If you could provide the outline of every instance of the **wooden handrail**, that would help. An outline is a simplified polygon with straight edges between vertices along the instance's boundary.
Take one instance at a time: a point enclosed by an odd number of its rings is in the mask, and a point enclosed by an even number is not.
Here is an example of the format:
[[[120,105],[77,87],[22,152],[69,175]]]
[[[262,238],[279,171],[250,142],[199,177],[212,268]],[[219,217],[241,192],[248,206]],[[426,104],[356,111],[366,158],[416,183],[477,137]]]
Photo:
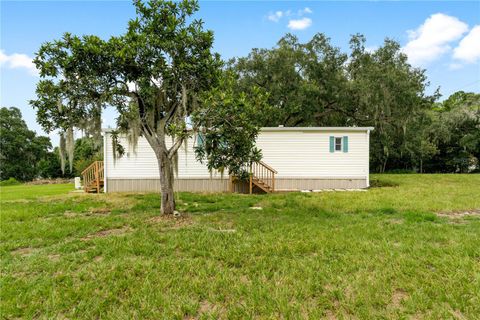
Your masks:
[[[81,173],[82,175],[86,173],[88,171],[93,167],[95,166],[97,161],[92,162],[87,168],[85,168]]]
[[[275,174],[277,174],[277,171],[260,160],[259,162],[255,162],[250,165],[250,173],[249,190],[251,195],[253,188],[253,184],[255,184],[263,189],[267,192],[275,192]]]
[[[277,174],[278,172],[270,166],[263,162],[264,161],[259,161],[258,163],[262,165],[271,171],[272,171]]]
[[[84,192],[88,192],[92,187],[95,188],[97,193],[100,193],[101,183],[104,179],[104,161],[95,161],[86,168],[86,169],[82,171],[82,175],[84,187]]]

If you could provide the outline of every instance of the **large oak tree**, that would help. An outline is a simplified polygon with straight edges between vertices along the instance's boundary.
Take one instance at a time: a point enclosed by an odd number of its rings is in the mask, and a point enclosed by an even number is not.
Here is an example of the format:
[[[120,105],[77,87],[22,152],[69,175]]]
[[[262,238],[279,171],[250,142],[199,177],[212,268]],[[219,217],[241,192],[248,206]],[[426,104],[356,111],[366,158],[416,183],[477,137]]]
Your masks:
[[[37,99],[30,103],[37,109],[38,120],[46,131],[58,130],[71,134],[73,128],[91,129],[92,123],[97,125],[92,129],[98,132],[101,109],[107,106],[114,106],[120,115],[118,119],[118,132],[126,133],[130,138],[130,142],[135,144],[139,136],[143,136],[151,146],[157,158],[160,175],[162,213],[171,214],[175,209],[173,186],[174,178],[174,161],[177,151],[191,132],[186,124],[191,114],[200,107],[200,95],[208,90],[217,82],[220,71],[221,62],[218,56],[212,53],[213,33],[203,29],[203,22],[192,17],[198,9],[197,1],[167,1],[153,0],[148,2],[134,1],[137,17],[129,21],[126,33],[106,40],[91,35],[79,37],[66,33],[61,39],[43,44],[36,55],[35,62],[42,78],[37,87]],[[172,143],[168,146],[167,139],[172,139]]]
[[[63,163],[68,156],[71,166],[74,156],[73,129],[80,129],[95,139],[100,135],[101,115],[104,107],[113,106],[118,111],[117,128],[112,134],[115,154],[121,155],[123,147],[118,141],[118,134],[125,134],[134,148],[140,136],[144,137],[152,148],[157,158],[160,175],[162,213],[171,214],[175,209],[173,186],[178,151],[187,138],[194,134],[201,134],[205,143],[195,148],[198,159],[206,164],[209,169],[241,176],[244,172],[245,165],[260,158],[260,153],[253,145],[259,129],[257,110],[264,108],[266,93],[253,87],[248,100],[243,93],[233,90],[235,83],[232,74],[222,71],[223,63],[217,54],[212,53],[213,33],[203,29],[203,21],[194,19],[193,15],[198,9],[198,2],[185,0],[180,2],[153,0],[148,2],[134,1],[138,17],[129,21],[126,33],[106,40],[93,36],[78,37],[67,33],[59,40],[43,44],[36,57],[35,62],[42,78],[37,87],[37,99],[30,102],[37,111],[37,120],[46,131],[59,130],[61,134],[60,146]]]

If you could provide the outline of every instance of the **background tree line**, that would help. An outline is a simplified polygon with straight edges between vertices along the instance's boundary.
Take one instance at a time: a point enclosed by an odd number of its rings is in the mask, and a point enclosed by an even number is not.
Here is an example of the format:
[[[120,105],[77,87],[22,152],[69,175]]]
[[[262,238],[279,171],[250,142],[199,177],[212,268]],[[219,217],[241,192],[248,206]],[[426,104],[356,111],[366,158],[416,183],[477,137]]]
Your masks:
[[[268,94],[268,107],[260,112],[261,126],[372,126],[376,129],[371,134],[370,158],[372,172],[398,171],[431,172],[469,172],[479,168],[480,135],[480,94],[458,91],[442,102],[436,102],[440,98],[439,89],[432,95],[425,94],[429,83],[424,69],[415,68],[410,65],[398,42],[386,39],[381,47],[372,51],[365,48],[366,38],[361,35],[353,35],[350,41],[350,53],[345,53],[330,43],[330,39],[320,33],[305,43],[300,43],[294,35],[286,34],[273,49],[253,49],[249,56],[230,60],[228,68],[237,74],[237,90],[249,93],[253,88],[260,87]]]
[[[249,56],[233,59],[225,63],[223,81],[206,95],[208,101],[217,107],[193,116],[228,133],[231,128],[224,127],[222,120],[235,110],[234,114],[240,114],[243,107],[247,109],[242,125],[252,122],[256,126],[372,126],[376,128],[371,135],[371,169],[375,172],[397,171],[432,172],[471,172],[479,169],[480,149],[480,94],[460,91],[453,94],[442,102],[436,102],[440,97],[438,90],[430,96],[425,93],[429,84],[424,69],[411,67],[397,42],[386,39],[382,46],[373,51],[365,49],[366,38],[361,35],[353,35],[350,42],[350,53],[345,53],[330,43],[330,39],[320,33],[304,44],[295,37],[289,34],[282,38],[273,49],[253,49]],[[101,140],[97,137],[84,137],[75,141],[73,168],[62,170],[60,150],[52,147],[49,137],[38,136],[26,126],[18,109],[2,107],[0,111],[0,180],[14,178],[21,181],[28,181],[37,178],[77,177],[91,161],[102,158]],[[225,103],[229,97],[240,96],[243,102],[238,104]],[[212,143],[221,145],[215,139],[225,139],[215,134]],[[266,97],[266,103],[258,103],[259,95]],[[238,151],[239,141],[234,149]]]
[[[34,179],[44,179],[67,178],[77,176],[94,160],[103,158],[101,142],[91,137],[86,137],[80,138],[75,141],[75,146],[73,166],[72,170],[67,168],[62,171],[59,148],[53,147],[49,136],[39,136],[33,131],[28,128],[19,109],[14,107],[8,108],[3,106],[0,110],[0,180],[7,180],[12,178],[18,181],[30,181]]]

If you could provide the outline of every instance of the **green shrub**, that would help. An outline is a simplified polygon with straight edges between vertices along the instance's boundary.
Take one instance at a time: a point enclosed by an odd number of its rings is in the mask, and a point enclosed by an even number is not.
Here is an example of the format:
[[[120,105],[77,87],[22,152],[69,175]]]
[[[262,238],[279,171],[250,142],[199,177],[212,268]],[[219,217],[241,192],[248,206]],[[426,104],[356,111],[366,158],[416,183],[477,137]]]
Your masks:
[[[12,177],[11,177],[7,180],[0,181],[0,186],[9,186],[21,184],[19,181]]]
[[[387,179],[377,179],[375,178],[370,180],[370,188],[392,187],[398,187],[399,185],[398,183]]]

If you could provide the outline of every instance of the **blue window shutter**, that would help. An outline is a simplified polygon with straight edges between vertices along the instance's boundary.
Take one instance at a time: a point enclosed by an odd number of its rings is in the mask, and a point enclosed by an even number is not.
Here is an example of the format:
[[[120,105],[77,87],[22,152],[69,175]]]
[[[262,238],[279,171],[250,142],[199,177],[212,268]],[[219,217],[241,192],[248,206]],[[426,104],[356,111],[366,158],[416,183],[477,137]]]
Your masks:
[[[197,147],[202,147],[204,145],[205,139],[203,133],[198,133],[197,138]]]
[[[334,136],[330,136],[330,153],[334,153],[335,148],[334,143],[335,145],[335,138]]]
[[[343,139],[343,152],[346,153],[348,152],[348,136],[344,136]]]

